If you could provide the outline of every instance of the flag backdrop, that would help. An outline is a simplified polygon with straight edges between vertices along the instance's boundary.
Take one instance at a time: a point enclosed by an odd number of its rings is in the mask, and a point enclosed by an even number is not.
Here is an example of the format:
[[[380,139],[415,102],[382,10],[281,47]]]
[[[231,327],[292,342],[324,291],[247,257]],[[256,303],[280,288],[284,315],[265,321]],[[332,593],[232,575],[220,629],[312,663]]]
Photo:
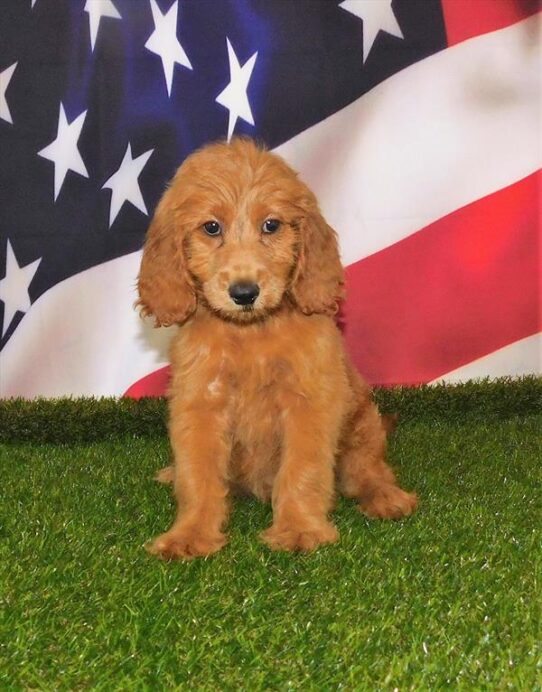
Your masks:
[[[144,231],[166,183],[187,154],[208,141],[239,134],[254,135],[286,158],[318,195],[324,215],[338,231],[349,293],[340,319],[347,346],[361,372],[374,384],[414,383],[540,372],[541,292],[540,242],[541,122],[540,2],[527,0],[2,0],[0,7],[0,396],[157,394],[165,391],[167,347],[174,328],[155,330],[132,310]]]

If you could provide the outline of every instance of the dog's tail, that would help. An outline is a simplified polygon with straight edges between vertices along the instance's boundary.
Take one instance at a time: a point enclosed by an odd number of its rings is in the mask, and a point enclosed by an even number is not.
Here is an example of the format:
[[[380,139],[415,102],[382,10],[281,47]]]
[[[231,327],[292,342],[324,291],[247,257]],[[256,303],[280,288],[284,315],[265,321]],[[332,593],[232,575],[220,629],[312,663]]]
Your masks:
[[[398,424],[399,418],[399,414],[382,414],[381,417],[383,426],[385,431],[387,435],[389,435],[394,432]]]

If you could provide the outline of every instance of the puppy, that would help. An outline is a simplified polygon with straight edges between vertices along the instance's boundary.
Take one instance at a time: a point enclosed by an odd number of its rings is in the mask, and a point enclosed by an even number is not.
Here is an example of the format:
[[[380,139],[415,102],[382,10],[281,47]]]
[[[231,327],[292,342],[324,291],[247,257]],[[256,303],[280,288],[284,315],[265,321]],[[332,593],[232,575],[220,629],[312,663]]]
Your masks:
[[[356,501],[367,517],[398,518],[413,513],[418,498],[400,489],[386,460],[386,431],[368,386],[351,365],[334,318],[345,290],[336,234],[323,218],[314,195],[283,160],[247,139],[235,139],[229,143],[214,143],[187,157],[159,203],[147,235],[138,283],[141,314],[154,316],[156,326],[180,324],[171,346],[172,373],[169,394],[169,429],[174,458],[173,472],[162,470],[162,481],[173,477],[178,513],[172,527],[149,544],[148,551],[165,559],[211,555],[224,546],[229,495],[246,491],[273,505],[273,523],[261,536],[272,549],[307,551],[338,540],[338,531],[329,518],[336,490]]]

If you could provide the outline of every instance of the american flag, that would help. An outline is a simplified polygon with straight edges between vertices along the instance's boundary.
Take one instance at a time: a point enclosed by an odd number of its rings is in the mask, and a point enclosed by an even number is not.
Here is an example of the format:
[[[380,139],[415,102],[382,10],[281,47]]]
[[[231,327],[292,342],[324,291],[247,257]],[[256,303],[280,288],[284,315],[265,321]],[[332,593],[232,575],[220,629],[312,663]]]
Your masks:
[[[0,396],[157,394],[163,392],[167,376],[167,346],[174,328],[155,330],[134,312],[135,288],[145,231],[164,186],[187,155],[208,141],[240,134],[254,136],[286,158],[318,196],[324,215],[339,234],[349,293],[340,319],[347,345],[359,370],[374,384],[403,384],[541,372],[540,173],[541,164],[540,3],[536,0],[1,0],[0,11]]]

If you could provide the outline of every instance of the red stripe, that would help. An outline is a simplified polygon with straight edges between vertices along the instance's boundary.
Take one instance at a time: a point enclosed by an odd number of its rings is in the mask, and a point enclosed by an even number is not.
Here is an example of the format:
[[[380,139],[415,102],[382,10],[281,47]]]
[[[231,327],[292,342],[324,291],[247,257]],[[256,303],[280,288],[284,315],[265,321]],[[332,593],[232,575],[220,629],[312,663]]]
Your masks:
[[[343,313],[345,338],[356,365],[370,382],[389,385],[427,382],[513,342],[538,332],[542,327],[540,296],[540,250],[539,209],[540,171],[513,185],[454,212],[398,243],[347,268],[348,297]]]
[[[137,399],[148,396],[153,397],[165,395],[169,381],[170,367],[166,366],[142,378],[129,387],[123,396],[125,396]]]
[[[448,45],[453,45],[470,38],[504,28],[528,17],[541,10],[542,6],[541,0],[442,0],[442,5],[448,41]]]

